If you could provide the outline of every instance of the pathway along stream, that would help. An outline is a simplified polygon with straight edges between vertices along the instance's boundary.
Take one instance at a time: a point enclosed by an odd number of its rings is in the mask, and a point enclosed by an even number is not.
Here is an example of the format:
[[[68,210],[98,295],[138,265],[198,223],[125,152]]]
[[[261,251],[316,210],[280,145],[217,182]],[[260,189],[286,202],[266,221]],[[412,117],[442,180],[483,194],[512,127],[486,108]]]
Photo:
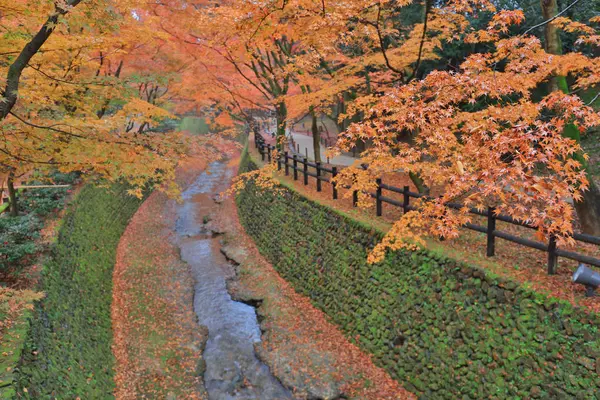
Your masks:
[[[226,280],[235,277],[235,270],[221,253],[219,239],[203,227],[205,218],[215,211],[218,207],[213,198],[227,188],[233,176],[233,169],[223,162],[214,162],[183,194],[183,203],[178,206],[178,217],[176,229],[182,259],[190,265],[195,282],[194,308],[200,323],[208,328],[208,338],[203,355],[206,366],[204,380],[209,399],[221,400],[264,399],[292,399],[293,397],[270,372],[269,368],[256,357],[253,345],[262,339],[255,309],[248,305],[232,300],[226,288]]]

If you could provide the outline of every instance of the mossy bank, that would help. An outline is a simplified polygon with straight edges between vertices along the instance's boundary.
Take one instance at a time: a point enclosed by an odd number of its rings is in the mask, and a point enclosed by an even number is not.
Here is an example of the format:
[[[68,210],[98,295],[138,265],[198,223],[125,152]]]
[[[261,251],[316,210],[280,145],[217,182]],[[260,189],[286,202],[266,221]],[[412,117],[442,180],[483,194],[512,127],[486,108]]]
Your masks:
[[[52,257],[44,267],[39,290],[44,292],[46,296],[33,310],[29,335],[18,372],[18,398],[47,399],[73,399],[77,398],[96,399],[112,398],[114,388],[111,320],[112,276],[118,242],[130,218],[141,204],[141,200],[126,194],[126,186],[117,184],[109,188],[100,188],[89,185],[83,188],[67,212],[52,252]]]
[[[391,253],[378,265],[366,264],[368,250],[380,240],[382,234],[335,211],[311,201],[288,188],[277,194],[249,184],[237,197],[240,218],[244,227],[279,273],[343,329],[347,336],[373,355],[375,361],[408,389],[425,399],[542,398],[600,399],[600,318],[531,291],[513,282],[496,277],[474,266],[465,265],[429,251]],[[255,167],[246,155],[243,161],[249,170]]]

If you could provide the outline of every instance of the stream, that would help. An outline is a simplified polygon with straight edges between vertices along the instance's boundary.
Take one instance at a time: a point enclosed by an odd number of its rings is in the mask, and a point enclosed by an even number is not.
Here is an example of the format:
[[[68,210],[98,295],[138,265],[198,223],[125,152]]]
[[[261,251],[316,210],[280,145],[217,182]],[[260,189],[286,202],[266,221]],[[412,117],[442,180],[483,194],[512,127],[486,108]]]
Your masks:
[[[254,349],[254,344],[261,341],[261,335],[255,309],[247,304],[233,301],[226,287],[226,281],[235,276],[235,270],[221,253],[219,239],[203,227],[206,217],[217,210],[219,206],[213,201],[214,197],[227,188],[233,176],[233,170],[224,162],[215,162],[188,187],[183,194],[183,203],[178,206],[178,215],[176,231],[182,259],[189,264],[195,281],[194,308],[200,323],[208,328],[208,338],[203,355],[206,365],[204,380],[209,399],[221,400],[236,399],[292,399],[293,397],[271,373],[268,367],[257,358]]]

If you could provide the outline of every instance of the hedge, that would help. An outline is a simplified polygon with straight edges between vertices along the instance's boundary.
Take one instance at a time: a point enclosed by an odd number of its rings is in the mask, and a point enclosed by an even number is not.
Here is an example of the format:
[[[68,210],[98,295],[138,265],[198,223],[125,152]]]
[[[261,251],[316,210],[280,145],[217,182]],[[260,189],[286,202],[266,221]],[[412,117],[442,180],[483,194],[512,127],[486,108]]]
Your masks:
[[[73,399],[77,398],[96,399],[111,398],[114,389],[111,321],[112,275],[118,242],[130,218],[142,201],[126,194],[126,186],[117,184],[108,189],[91,186],[85,186],[69,210],[60,229],[51,259],[44,267],[40,289],[47,295],[35,308],[31,322],[31,327],[20,367],[18,385],[19,397],[38,399]]]
[[[288,188],[282,187],[282,194],[258,188],[251,183],[236,198],[242,224],[255,241],[261,252],[297,291],[307,296],[343,330],[348,338],[373,355],[374,361],[408,389],[425,399],[542,398],[600,399],[600,319],[568,304],[534,292],[509,280],[502,279],[474,266],[466,265],[429,251],[400,251],[389,254],[382,263],[373,266],[366,263],[368,251],[383,235],[340,213],[311,201]]]

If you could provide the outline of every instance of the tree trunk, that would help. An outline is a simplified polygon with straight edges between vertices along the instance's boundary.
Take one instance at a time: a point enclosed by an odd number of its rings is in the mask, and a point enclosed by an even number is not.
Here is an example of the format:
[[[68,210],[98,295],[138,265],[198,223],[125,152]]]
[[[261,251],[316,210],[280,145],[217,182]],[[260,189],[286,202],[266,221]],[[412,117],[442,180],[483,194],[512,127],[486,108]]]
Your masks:
[[[600,236],[600,191],[594,182],[593,178],[590,174],[586,160],[580,152],[573,157],[580,162],[590,183],[588,191],[581,191],[582,201],[575,203],[575,209],[582,228],[583,232],[588,234]],[[558,30],[552,23],[546,23],[544,27],[545,48],[548,53],[558,55],[562,54],[562,45]],[[557,0],[541,0],[542,14],[545,20],[551,19],[559,13],[558,9]],[[550,81],[550,91],[556,91],[560,90],[565,93],[569,93],[566,77],[557,75]],[[565,125],[563,135],[575,140],[580,144],[580,137],[578,128],[572,124]]]
[[[70,8],[78,5],[82,0],[68,0],[64,6],[56,6],[55,12],[51,14],[43,25],[30,42],[28,42],[8,69],[5,86],[1,94],[3,98],[0,102],[0,121],[8,116],[17,101],[21,75],[33,57],[40,49],[50,36],[59,22],[60,17],[67,14]]]
[[[579,219],[582,231],[585,233],[596,236],[600,236],[600,191],[597,185],[590,179],[590,185],[588,190],[581,192],[583,198],[581,202],[575,202],[575,209]]]
[[[7,182],[7,186],[9,198],[9,204],[10,216],[14,217],[18,217],[18,202],[14,185],[14,171],[10,171]]]
[[[410,171],[409,176],[411,180],[417,189],[419,194],[424,194],[429,195],[430,191],[429,187],[425,184],[424,180],[417,174]]]
[[[562,55],[562,43],[560,38],[559,29],[551,23],[544,24],[544,35],[546,51],[551,54]],[[541,0],[542,13],[544,20],[549,20],[558,14],[558,9],[557,0]],[[550,90],[553,92],[559,90],[561,90],[566,93],[569,91],[565,76],[555,76],[550,83]]]
[[[144,133],[147,127],[148,129],[150,126],[148,122],[143,122],[140,126],[138,130],[138,134]]]
[[[320,138],[321,138],[317,123],[317,117],[313,107],[311,111],[312,123],[312,128],[311,126],[313,138],[314,161],[318,162],[322,162],[321,157],[320,150],[321,152],[320,142]]]
[[[344,98],[345,94],[340,95],[342,96],[338,96],[337,107],[336,105],[337,111],[335,116],[336,118],[335,120],[338,130],[340,133],[345,131],[345,121],[340,121],[338,117],[346,112],[345,105],[345,100]]]
[[[286,129],[287,109],[285,103],[279,103],[276,107],[277,131],[276,129],[277,147],[279,148],[285,137],[286,133]]]
[[[100,110],[97,113],[98,119],[102,119],[106,113],[110,104],[110,98],[107,98],[104,103]],[[118,66],[114,76],[118,79],[120,76],[123,66],[124,61],[122,60],[121,60]],[[101,61],[100,66],[96,75],[97,76],[99,75],[101,66],[102,66],[103,62],[102,53],[101,55]],[[109,72],[107,76],[110,76],[110,70],[109,68]]]

